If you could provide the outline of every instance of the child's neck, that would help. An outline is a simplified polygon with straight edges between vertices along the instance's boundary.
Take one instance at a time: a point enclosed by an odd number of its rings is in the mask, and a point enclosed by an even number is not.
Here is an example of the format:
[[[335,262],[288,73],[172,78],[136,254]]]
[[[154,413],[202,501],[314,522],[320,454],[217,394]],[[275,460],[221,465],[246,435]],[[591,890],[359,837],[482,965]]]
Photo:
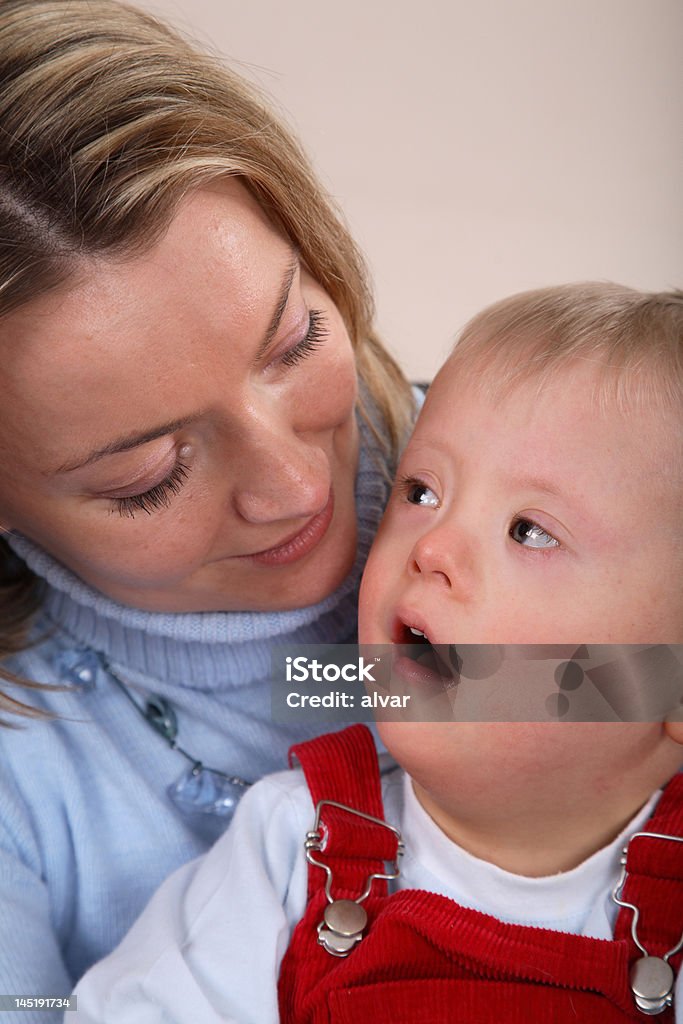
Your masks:
[[[429,815],[449,838],[468,853],[514,874],[529,877],[543,877],[570,870],[615,839],[650,797],[648,792],[636,805],[616,815],[603,813],[597,816],[583,812],[579,803],[569,814],[566,806],[558,813],[535,811],[529,814],[516,813],[499,820],[462,820],[447,813],[418,785],[413,783],[417,798]]]
[[[681,768],[681,743],[658,723],[464,723],[454,731],[425,726],[418,745],[412,732],[396,755],[412,776],[415,792],[424,809],[450,839],[471,854],[519,876],[538,877],[570,870],[613,841],[651,797]],[[396,747],[404,734],[395,732]],[[433,738],[431,749],[424,741]]]

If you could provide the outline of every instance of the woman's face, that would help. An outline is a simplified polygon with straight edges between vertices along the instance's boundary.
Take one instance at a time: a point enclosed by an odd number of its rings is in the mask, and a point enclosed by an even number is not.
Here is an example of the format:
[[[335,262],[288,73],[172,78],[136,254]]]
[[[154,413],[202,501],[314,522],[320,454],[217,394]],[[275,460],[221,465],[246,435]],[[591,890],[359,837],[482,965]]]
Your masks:
[[[89,259],[69,287],[40,298],[0,321],[2,408],[0,415],[0,525],[26,534],[87,582],[121,602],[145,609],[179,611],[295,608],[315,603],[331,592],[351,569],[356,545],[354,486],[359,447],[354,412],[357,381],[351,344],[339,312],[323,289],[304,271],[290,245],[268,223],[257,204],[237,182],[227,180],[186,197],[164,238],[145,254],[124,260]]]

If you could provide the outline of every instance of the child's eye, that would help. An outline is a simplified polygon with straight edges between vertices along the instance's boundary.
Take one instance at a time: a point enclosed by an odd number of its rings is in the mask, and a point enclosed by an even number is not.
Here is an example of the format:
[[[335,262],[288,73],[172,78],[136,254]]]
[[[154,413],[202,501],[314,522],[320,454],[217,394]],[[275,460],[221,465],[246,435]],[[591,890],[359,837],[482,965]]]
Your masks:
[[[436,494],[424,483],[418,479],[411,477],[403,477],[398,481],[399,491],[409,503],[425,507],[440,508],[440,501]]]
[[[166,479],[140,494],[111,499],[113,503],[113,511],[118,511],[119,516],[133,518],[138,510],[142,511],[150,515],[155,510],[169,506],[172,497],[180,491],[188,472],[187,468],[182,462],[178,462]]]
[[[322,344],[329,333],[326,324],[325,314],[319,310],[310,310],[308,331],[302,340],[283,354],[279,361],[286,366],[293,366],[312,353],[316,348]]]
[[[520,518],[513,523],[510,529],[509,534],[512,539],[523,546],[540,549],[555,547],[559,547],[559,542],[537,524],[529,520]]]

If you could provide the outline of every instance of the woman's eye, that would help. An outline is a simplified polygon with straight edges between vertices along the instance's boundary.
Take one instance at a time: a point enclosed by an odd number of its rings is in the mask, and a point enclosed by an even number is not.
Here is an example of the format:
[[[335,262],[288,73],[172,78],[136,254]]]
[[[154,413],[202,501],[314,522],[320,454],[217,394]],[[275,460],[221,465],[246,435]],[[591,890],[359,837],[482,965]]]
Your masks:
[[[137,511],[142,511],[149,515],[154,511],[163,508],[167,508],[170,504],[172,497],[178,493],[182,487],[188,472],[188,467],[181,462],[177,462],[170,474],[158,484],[142,493],[118,498],[112,498],[113,506],[112,511],[118,511],[119,516],[133,518]]]
[[[440,501],[436,494],[425,484],[420,480],[410,477],[404,477],[399,482],[399,488],[407,502],[413,504],[425,507],[431,507],[436,508],[440,507]]]
[[[510,537],[519,544],[528,547],[539,549],[550,548],[559,546],[559,542],[537,524],[529,520],[523,519],[518,519],[513,524],[509,532]]]
[[[303,339],[283,354],[280,358],[281,363],[289,367],[293,366],[308,356],[323,343],[329,333],[325,314],[319,310],[309,310],[309,324],[307,332]]]

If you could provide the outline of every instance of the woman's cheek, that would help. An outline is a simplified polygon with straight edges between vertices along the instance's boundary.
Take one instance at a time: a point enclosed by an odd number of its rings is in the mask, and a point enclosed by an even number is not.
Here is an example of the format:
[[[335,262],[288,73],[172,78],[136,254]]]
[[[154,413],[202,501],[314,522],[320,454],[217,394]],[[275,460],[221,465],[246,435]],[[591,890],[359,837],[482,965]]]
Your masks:
[[[333,308],[327,316],[329,333],[322,346],[311,354],[290,376],[293,391],[300,404],[298,410],[300,422],[296,425],[301,429],[321,430],[340,425],[354,413],[358,392],[358,382],[354,351],[344,325],[338,312]]]
[[[204,562],[211,545],[212,530],[208,526],[206,511],[182,491],[173,497],[169,507],[147,513],[139,509],[132,518],[113,510],[105,521],[107,527],[82,531],[70,559],[63,559],[87,580],[109,581],[123,585],[153,587],[162,583],[171,584],[182,579]]]
[[[358,384],[356,367],[352,354],[344,359],[341,353],[335,364],[328,373],[328,416],[336,424],[341,424],[354,414],[358,393]]]

